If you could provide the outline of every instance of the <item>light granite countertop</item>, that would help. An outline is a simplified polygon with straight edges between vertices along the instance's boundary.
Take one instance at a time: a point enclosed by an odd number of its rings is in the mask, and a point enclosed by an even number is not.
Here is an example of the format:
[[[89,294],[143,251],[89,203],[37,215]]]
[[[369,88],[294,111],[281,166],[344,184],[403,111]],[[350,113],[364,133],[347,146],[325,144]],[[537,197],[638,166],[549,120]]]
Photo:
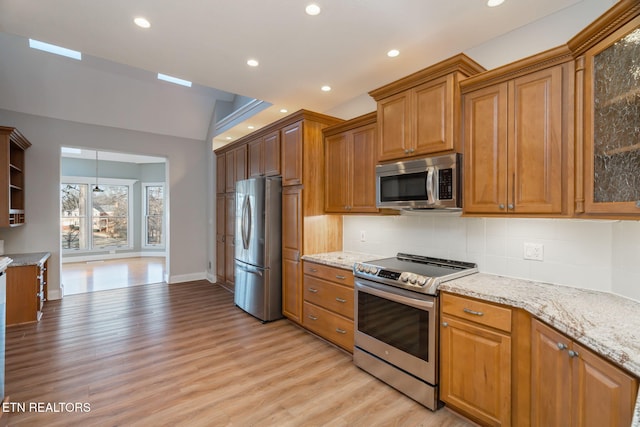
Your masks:
[[[478,273],[440,284],[439,290],[467,296],[523,309],[583,345],[627,370],[640,378],[640,303],[623,297],[607,293],[571,287],[511,278],[483,273]],[[302,256],[306,260],[352,270],[354,262],[369,261],[384,258],[383,256],[351,252],[332,252]],[[640,392],[635,407],[632,427],[640,427]]]
[[[11,258],[13,261],[9,266],[9,268],[22,266],[33,265],[38,265],[44,262],[52,255],[48,252],[37,252],[35,253],[6,254],[4,256]]]
[[[365,262],[373,260],[385,258],[385,256],[370,254],[356,252],[342,251],[333,252],[305,255],[301,258],[304,260],[346,269],[353,270],[353,265],[357,262]]]

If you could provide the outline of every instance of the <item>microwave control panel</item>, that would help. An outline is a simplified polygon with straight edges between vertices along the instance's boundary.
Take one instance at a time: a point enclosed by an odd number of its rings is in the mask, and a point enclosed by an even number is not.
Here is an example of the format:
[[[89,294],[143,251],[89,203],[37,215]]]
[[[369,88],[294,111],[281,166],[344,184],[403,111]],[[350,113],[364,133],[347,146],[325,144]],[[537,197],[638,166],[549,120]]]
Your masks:
[[[438,170],[438,184],[439,200],[453,200],[453,170],[450,168]]]

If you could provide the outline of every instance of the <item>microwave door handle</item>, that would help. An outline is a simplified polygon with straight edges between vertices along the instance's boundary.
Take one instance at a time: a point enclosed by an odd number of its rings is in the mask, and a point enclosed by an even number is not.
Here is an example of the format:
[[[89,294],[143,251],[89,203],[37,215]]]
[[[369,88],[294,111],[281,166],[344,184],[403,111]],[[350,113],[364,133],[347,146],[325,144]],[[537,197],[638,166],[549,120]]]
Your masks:
[[[427,198],[429,204],[435,204],[436,202],[434,195],[435,191],[434,180],[434,176],[435,168],[433,167],[428,167],[427,174],[426,184]]]

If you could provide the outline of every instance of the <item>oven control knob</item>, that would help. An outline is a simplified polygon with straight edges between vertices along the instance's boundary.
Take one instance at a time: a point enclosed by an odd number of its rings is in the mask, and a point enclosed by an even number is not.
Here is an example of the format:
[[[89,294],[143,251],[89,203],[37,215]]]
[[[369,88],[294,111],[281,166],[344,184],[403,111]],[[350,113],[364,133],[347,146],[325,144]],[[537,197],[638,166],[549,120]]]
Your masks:
[[[362,272],[364,269],[363,265],[359,264],[357,264],[356,267],[356,271]]]
[[[420,286],[425,286],[427,279],[426,277],[422,276],[418,276],[417,279],[417,284]]]
[[[409,277],[409,282],[412,284],[416,284],[417,279],[417,275],[413,274],[410,274]]]
[[[407,282],[409,279],[410,273],[404,272],[400,275],[399,279],[403,282]]]

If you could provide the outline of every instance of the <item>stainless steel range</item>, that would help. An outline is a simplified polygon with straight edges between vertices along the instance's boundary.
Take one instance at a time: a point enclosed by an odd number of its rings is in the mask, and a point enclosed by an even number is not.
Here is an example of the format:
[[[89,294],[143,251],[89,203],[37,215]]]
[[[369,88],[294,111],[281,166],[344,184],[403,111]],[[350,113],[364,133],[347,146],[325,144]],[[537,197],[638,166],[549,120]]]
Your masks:
[[[438,285],[443,282],[478,272],[477,264],[399,253],[395,257],[354,264],[356,302],[354,363],[358,366],[432,410],[439,408],[438,392]]]

